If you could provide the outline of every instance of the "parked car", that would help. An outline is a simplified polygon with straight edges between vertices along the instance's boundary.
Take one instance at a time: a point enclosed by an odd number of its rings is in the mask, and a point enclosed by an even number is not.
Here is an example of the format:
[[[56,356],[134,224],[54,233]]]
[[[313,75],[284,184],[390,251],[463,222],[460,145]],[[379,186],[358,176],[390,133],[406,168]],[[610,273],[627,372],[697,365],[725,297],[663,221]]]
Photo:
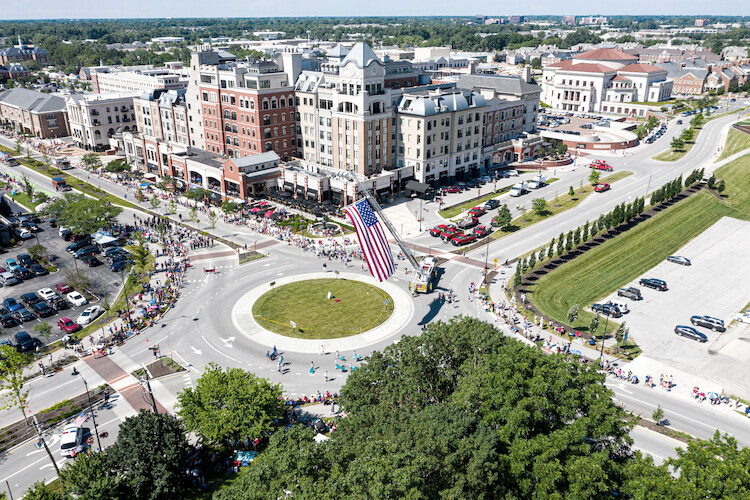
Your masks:
[[[60,283],[56,285],[55,286],[55,287],[59,293],[63,294],[67,294],[71,292],[73,292],[73,290],[70,286],[65,283]]]
[[[25,331],[19,331],[14,335],[15,347],[21,352],[26,352],[30,351],[34,349],[36,345],[36,341]]]
[[[63,457],[70,458],[74,458],[79,453],[86,449],[86,444],[84,440],[84,429],[81,427],[73,424],[69,424],[64,427],[60,443],[60,453]]]
[[[12,273],[15,270],[20,267],[20,265],[16,260],[12,258],[8,258],[5,262],[7,270],[7,271]]]
[[[49,274],[49,272],[46,268],[39,264],[35,263],[36,264],[31,265],[29,269],[34,275],[39,276],[43,276]]]
[[[630,310],[627,304],[622,300],[611,300],[606,303],[608,304],[617,307],[623,315],[624,315],[630,312]]]
[[[661,291],[667,291],[667,285],[665,281],[659,279],[647,278],[643,278],[645,279],[640,279],[639,284],[643,286]]]
[[[634,287],[629,287],[627,288],[622,288],[617,291],[617,296],[621,297],[625,297],[635,301],[639,301],[642,297],[639,289]]]
[[[481,182],[477,179],[472,179],[466,183],[467,188],[477,188],[481,187]]]
[[[0,272],[0,282],[4,286],[10,286],[15,285],[19,283],[19,280],[11,273],[6,271],[4,272]]]
[[[446,229],[443,233],[442,232],[440,238],[444,241],[448,241],[453,237],[460,233],[462,233],[461,230],[455,227],[454,227]]]
[[[51,300],[58,297],[57,293],[56,293],[50,288],[44,288],[37,291],[37,294],[42,300],[47,301]]]
[[[87,245],[77,250],[74,254],[75,257],[79,259],[87,255],[92,255],[97,253],[100,251],[96,245]]]
[[[86,254],[81,257],[81,261],[85,263],[86,265],[90,267],[94,267],[99,265],[102,263],[97,258],[92,255],[91,255]]]
[[[37,262],[28,254],[24,253],[24,254],[17,255],[17,259],[20,264],[27,267],[32,265]]]
[[[606,183],[600,183],[596,185],[595,184],[594,190],[597,192],[604,192],[609,190],[610,188],[610,184]]]
[[[668,263],[669,262],[680,264],[685,266],[689,266],[691,265],[691,261],[687,258],[683,256],[671,256],[667,257],[667,259]]]
[[[32,232],[28,229],[24,227],[20,227],[15,229],[15,233],[18,238],[23,239],[29,239],[33,237],[33,236]]]
[[[22,323],[23,322],[30,321],[34,319],[33,314],[24,307],[22,306],[13,313],[17,320]]]
[[[67,317],[63,317],[58,320],[57,324],[61,329],[67,333],[73,333],[81,329],[80,325],[79,325],[69,318]]]
[[[445,188],[443,191],[446,193],[459,193],[462,191],[461,190],[458,186],[454,186],[456,185]]]
[[[38,302],[32,306],[32,310],[34,314],[41,318],[42,317],[48,317],[55,314],[55,310],[48,305],[47,303],[43,302]]]
[[[506,170],[506,174],[510,177],[519,176],[519,174],[516,170],[512,169],[508,170]]]
[[[486,236],[490,233],[490,231],[487,227],[483,225],[479,225],[474,228],[473,233],[476,237],[477,239],[482,238]]]
[[[723,320],[714,317],[708,316],[700,316],[696,315],[691,317],[690,321],[693,326],[698,326],[708,328],[715,332],[717,331],[722,332],[727,331]]]
[[[674,328],[675,334],[698,341],[702,343],[707,342],[707,337],[703,333],[699,332],[694,328],[687,326],[679,325]]]
[[[96,306],[87,307],[79,317],[77,321],[80,325],[88,325],[101,315],[104,311],[100,306]]]
[[[476,206],[469,210],[468,213],[469,214],[473,217],[479,217],[485,213],[486,211],[483,207],[479,206]]]
[[[17,302],[14,298],[8,297],[3,300],[3,308],[9,313],[13,314],[17,310],[23,307],[22,305]]]
[[[750,309],[749,309],[743,313],[739,313],[736,317],[737,320],[744,323],[750,323]]]
[[[21,297],[21,301],[28,306],[33,306],[33,305],[42,301],[42,299],[32,292],[24,294]]]
[[[485,210],[491,210],[497,208],[501,205],[500,201],[496,199],[491,199],[486,202],[485,202],[484,206]]]
[[[75,306],[82,306],[88,303],[87,299],[82,295],[78,292],[72,291],[66,295],[69,302],[70,302]]]
[[[593,304],[592,308],[591,308],[593,312],[598,312],[603,315],[611,317],[618,318],[622,316],[622,313],[619,308],[613,305],[609,304]]]
[[[5,313],[0,316],[0,324],[4,328],[10,328],[15,326],[18,325],[18,322],[14,317],[7,313]]]
[[[123,260],[118,260],[120,261],[115,261],[110,264],[110,270],[113,272],[119,272],[127,268],[130,263],[129,261]]]

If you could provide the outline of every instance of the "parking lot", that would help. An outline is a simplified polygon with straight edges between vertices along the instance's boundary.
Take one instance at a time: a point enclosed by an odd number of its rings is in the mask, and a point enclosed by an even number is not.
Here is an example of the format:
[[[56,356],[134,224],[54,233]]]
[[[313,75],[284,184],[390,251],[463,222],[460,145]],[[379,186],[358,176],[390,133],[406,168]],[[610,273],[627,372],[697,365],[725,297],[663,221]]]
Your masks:
[[[690,320],[693,315],[708,315],[724,320],[727,327],[733,318],[750,300],[750,223],[730,218],[723,218],[702,234],[675,253],[690,259],[692,265],[686,266],[664,261],[628,285],[641,289],[643,299],[637,302],[618,297],[614,294],[603,301],[618,300],[626,303],[631,311],[616,321],[626,321],[631,335],[643,350],[646,356],[666,362],[685,370],[694,370],[707,364],[711,365],[711,370],[727,370],[729,365],[718,362],[716,354],[739,333],[746,331],[743,326],[728,329],[726,333],[716,332],[704,327],[694,327],[708,337],[708,341],[704,343],[676,335],[674,329],[676,325],[692,326]],[[667,281],[668,291],[658,291],[638,285],[639,278],[655,278]]]
[[[7,268],[5,261],[10,258],[18,261],[18,255],[28,253],[29,247],[37,244],[37,237],[40,244],[46,248],[52,264],[58,268],[57,272],[24,280],[17,284],[0,288],[0,303],[9,296],[22,303],[21,296],[30,292],[35,293],[44,288],[50,288],[56,291],[55,285],[66,282],[66,271],[75,269],[74,258],[66,251],[66,247],[72,243],[59,237],[58,228],[53,228],[43,218],[38,225],[40,230],[35,237],[21,241],[21,244],[13,247],[6,247],[0,257],[0,267]],[[36,317],[19,325],[3,328],[0,340],[8,340],[13,342],[14,333],[24,330],[44,344],[55,341],[65,334],[57,325],[58,318],[69,317],[75,322],[88,305],[75,306],[66,301],[67,307],[45,318]],[[100,298],[107,294],[112,303],[121,283],[121,274],[112,272],[103,256],[96,256],[102,264],[95,267],[89,267],[79,260],[77,263],[78,269],[85,273],[91,284],[90,291]],[[34,326],[42,321],[46,321],[52,327],[49,339],[40,337],[34,330]],[[90,302],[99,303],[96,297],[88,296]],[[17,213],[21,208],[12,203],[13,210]]]

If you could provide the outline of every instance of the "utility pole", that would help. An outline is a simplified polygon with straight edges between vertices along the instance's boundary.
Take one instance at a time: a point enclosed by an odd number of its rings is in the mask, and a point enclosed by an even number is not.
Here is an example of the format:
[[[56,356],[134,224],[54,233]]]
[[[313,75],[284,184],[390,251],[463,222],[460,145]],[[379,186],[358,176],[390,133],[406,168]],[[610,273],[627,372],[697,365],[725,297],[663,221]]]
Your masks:
[[[608,320],[609,316],[605,314],[605,323],[602,341],[600,354],[600,358],[603,357],[604,343],[606,339]]]
[[[47,445],[40,428],[36,415],[32,413],[35,428],[38,434],[39,439],[47,453],[52,463],[58,477],[60,472],[57,464],[52,454]]]
[[[142,365],[145,373],[141,378],[142,385],[145,382],[145,386],[150,398],[151,405],[152,411],[154,414],[158,413],[155,400],[150,384],[150,374],[148,370],[145,365]]]
[[[95,414],[91,400],[90,394],[86,380],[82,377],[81,377],[86,389],[89,406],[91,412],[92,420],[94,427],[99,452],[101,452],[102,448],[98,431],[98,429],[95,418]]]

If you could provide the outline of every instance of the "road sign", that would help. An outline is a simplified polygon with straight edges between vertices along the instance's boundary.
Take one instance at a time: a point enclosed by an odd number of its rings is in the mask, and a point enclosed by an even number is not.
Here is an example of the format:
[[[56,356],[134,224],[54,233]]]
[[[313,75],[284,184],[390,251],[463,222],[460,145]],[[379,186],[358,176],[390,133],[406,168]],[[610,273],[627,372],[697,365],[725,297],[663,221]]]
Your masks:
[[[495,265],[499,264],[498,263],[498,259],[497,258],[493,259],[494,266]]]

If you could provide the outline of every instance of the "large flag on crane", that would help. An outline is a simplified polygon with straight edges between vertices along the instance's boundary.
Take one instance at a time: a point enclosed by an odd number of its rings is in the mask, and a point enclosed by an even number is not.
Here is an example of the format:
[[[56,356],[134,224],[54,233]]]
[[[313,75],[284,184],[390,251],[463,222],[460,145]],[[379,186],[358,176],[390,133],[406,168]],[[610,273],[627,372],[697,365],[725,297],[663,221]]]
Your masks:
[[[344,209],[355,227],[361,248],[372,275],[380,281],[386,280],[395,270],[393,258],[386,236],[381,224],[368,201],[364,199]]]

